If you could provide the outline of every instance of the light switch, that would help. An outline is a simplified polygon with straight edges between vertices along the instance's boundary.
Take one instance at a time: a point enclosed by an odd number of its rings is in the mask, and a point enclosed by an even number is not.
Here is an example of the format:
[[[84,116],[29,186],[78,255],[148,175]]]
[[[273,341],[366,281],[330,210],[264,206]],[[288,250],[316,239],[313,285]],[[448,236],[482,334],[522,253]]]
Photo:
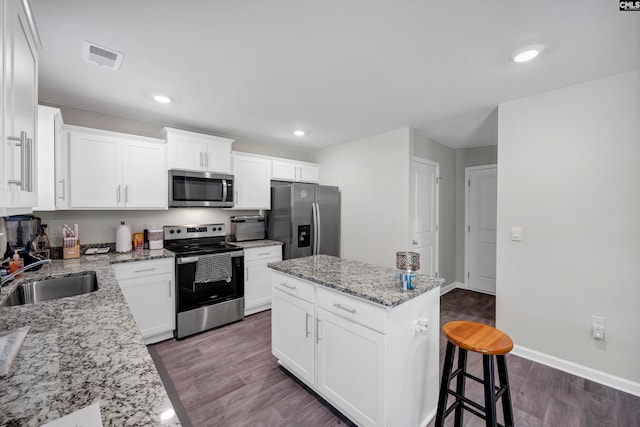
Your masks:
[[[520,226],[512,226],[511,229],[511,241],[515,241],[519,242],[522,241],[522,227]]]

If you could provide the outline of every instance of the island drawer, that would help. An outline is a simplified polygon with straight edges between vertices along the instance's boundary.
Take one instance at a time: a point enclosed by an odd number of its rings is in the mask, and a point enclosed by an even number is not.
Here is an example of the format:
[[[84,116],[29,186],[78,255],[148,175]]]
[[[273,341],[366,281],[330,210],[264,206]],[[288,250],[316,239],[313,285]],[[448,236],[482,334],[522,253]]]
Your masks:
[[[288,294],[309,302],[314,304],[315,300],[314,284],[278,272],[272,271],[272,285],[274,289],[278,289]]]
[[[333,291],[322,286],[318,286],[318,307],[335,314],[346,319],[362,325],[379,332],[386,334],[386,321],[387,313],[384,307],[375,305],[354,297],[349,296],[343,293]]]

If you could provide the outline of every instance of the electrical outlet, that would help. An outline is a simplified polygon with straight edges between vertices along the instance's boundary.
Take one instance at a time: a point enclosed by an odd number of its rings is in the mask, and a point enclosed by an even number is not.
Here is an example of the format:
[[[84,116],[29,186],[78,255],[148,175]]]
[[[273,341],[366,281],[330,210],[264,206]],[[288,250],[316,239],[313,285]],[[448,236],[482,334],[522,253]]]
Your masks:
[[[606,319],[603,317],[592,315],[591,322],[592,326],[591,331],[592,329],[592,336],[594,339],[603,340],[605,339],[605,329]]]

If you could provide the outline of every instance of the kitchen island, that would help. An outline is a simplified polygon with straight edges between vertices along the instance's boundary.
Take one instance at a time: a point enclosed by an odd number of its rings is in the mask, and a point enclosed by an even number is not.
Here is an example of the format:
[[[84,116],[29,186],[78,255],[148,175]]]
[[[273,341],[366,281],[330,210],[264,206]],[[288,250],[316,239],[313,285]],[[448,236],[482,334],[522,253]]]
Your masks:
[[[418,274],[415,290],[402,291],[396,278],[397,270],[325,255],[317,255],[268,264],[272,271],[272,352],[281,365],[360,426],[426,426],[435,413],[438,396],[439,358],[439,289],[443,279]]]
[[[60,276],[86,271],[95,271],[98,282],[98,290],[86,294],[29,305],[0,308],[0,331],[6,331],[25,326],[31,326],[21,349],[5,377],[0,377],[0,425],[17,426],[39,426],[97,402],[100,406],[103,426],[179,426],[178,418],[170,413],[165,421],[161,415],[173,409],[154,364],[148,352],[134,318],[115,278],[112,264],[172,257],[172,253],[165,250],[147,250],[128,253],[87,256],[72,260],[54,260],[50,266],[45,265],[40,270],[25,273],[25,281],[53,276]],[[0,305],[19,282],[15,281],[1,290]]]

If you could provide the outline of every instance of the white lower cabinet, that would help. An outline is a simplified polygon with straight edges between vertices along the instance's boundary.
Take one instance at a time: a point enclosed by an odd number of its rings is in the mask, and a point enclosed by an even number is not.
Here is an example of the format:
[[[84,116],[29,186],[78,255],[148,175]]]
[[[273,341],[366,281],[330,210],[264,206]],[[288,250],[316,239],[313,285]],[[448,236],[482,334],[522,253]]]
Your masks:
[[[282,365],[359,426],[425,426],[435,415],[438,394],[439,362],[439,293],[437,288],[394,307],[380,305],[295,277],[272,271],[272,352]]]
[[[385,374],[386,346],[385,335],[338,316],[319,307],[317,314],[318,331],[317,348],[317,376],[316,387],[322,395],[360,425],[373,426],[383,426],[385,418]]]
[[[282,261],[282,246],[279,245],[261,247],[244,249],[244,262],[245,270],[244,279],[245,315],[248,315],[271,308],[271,271],[268,267],[268,263]]]
[[[315,349],[314,334],[315,325],[314,308],[313,304],[274,288],[272,298],[272,353],[291,371],[299,378],[310,384],[314,383],[315,361],[314,353]]]
[[[172,257],[152,260],[131,262],[114,265],[114,271],[121,289],[137,323],[146,345],[167,339],[172,338],[175,327],[174,263]]]

